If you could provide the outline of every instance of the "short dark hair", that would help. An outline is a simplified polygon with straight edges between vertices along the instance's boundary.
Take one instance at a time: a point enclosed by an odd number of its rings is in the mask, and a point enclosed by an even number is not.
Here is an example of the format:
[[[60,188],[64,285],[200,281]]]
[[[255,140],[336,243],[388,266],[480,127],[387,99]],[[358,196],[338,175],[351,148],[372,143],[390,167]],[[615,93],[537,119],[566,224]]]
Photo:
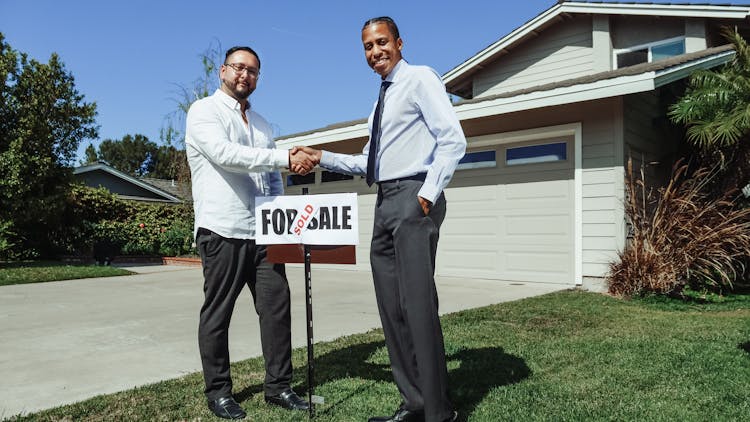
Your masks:
[[[372,18],[367,20],[363,26],[362,30],[373,24],[384,23],[388,25],[389,30],[396,40],[400,38],[399,30],[394,20],[387,16],[382,16],[380,17]]]
[[[230,56],[234,53],[238,51],[245,51],[255,56],[258,62],[258,66],[260,69],[260,59],[258,55],[252,48],[245,46],[235,46],[226,51],[224,65],[228,64],[227,61]]]

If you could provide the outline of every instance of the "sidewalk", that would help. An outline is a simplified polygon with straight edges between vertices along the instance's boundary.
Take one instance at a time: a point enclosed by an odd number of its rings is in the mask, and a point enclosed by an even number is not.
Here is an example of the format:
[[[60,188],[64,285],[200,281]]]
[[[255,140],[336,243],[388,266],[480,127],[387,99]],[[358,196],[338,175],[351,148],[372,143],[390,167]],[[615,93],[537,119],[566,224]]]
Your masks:
[[[31,412],[184,375],[201,370],[197,344],[198,313],[202,302],[202,275],[199,267],[157,266],[127,267],[138,275],[7,286],[0,287],[0,391],[0,420],[21,413]],[[313,268],[312,274],[315,342],[331,340],[342,336],[366,331],[380,326],[370,273],[345,270],[320,270]],[[563,285],[510,283],[495,281],[437,278],[441,314],[538,295],[567,288]],[[258,326],[249,291],[245,289],[238,300],[230,329],[230,351],[233,362],[261,355]],[[287,269],[292,297],[292,342],[294,348],[306,346],[304,277],[302,266],[290,264]]]

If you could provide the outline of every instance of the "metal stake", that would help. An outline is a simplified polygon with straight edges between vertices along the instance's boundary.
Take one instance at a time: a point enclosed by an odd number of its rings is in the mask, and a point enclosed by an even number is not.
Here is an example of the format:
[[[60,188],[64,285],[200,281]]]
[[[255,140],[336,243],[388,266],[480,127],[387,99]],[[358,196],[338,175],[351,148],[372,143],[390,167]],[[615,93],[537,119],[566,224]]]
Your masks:
[[[304,247],[305,285],[306,295],[306,311],[307,333],[307,364],[308,368],[307,373],[309,411],[309,419],[315,418],[315,404],[313,400],[314,392],[314,364],[313,341],[313,324],[312,301],[311,274],[311,253],[310,246],[305,244]],[[308,195],[308,188],[303,188],[302,193]]]

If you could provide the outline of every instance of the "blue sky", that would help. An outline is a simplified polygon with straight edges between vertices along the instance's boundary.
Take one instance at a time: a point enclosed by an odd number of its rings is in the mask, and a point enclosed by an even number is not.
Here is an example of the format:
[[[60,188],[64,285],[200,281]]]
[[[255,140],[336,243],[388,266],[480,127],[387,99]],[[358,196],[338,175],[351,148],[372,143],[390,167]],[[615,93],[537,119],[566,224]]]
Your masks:
[[[554,4],[554,0],[378,1],[225,1],[221,2],[132,0],[114,2],[99,0],[0,0],[0,30],[13,48],[43,62],[55,51],[75,78],[77,89],[90,101],[97,102],[100,139],[93,142],[139,133],[157,142],[166,115],[175,109],[174,92],[177,85],[189,86],[202,72],[199,55],[214,43],[224,50],[234,45],[248,45],[257,50],[263,63],[257,91],[251,97],[252,105],[276,127],[279,135],[286,135],[367,116],[377,96],[378,78],[366,65],[360,39],[361,24],[370,17],[389,15],[398,23],[404,43],[403,55],[412,63],[428,65],[443,74]],[[88,144],[88,139],[78,148],[81,153]]]

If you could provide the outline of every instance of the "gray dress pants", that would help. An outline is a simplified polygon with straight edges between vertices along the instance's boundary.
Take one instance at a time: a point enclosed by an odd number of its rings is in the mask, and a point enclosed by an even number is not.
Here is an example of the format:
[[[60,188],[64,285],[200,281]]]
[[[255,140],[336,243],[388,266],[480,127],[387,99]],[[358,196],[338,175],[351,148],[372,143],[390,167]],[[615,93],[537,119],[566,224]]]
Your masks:
[[[266,395],[276,395],[289,388],[292,377],[291,346],[290,293],[283,264],[272,264],[266,260],[266,246],[257,246],[254,240],[234,239],[226,238],[205,229],[200,229],[197,238],[197,244],[203,267],[205,300],[200,312],[199,333],[199,345],[206,387],[205,394],[210,401],[233,394],[228,343],[228,330],[236,299],[245,285],[251,292],[260,324],[261,342],[266,371],[264,389]]]
[[[426,421],[443,421],[451,416],[452,406],[448,399],[447,372],[442,330],[438,314],[438,300],[434,279],[435,259],[440,227],[446,212],[446,201],[442,193],[426,217],[416,197],[423,182],[416,180],[380,182],[374,218],[371,259],[375,291],[393,375],[403,400],[403,407],[408,410],[424,410]]]

